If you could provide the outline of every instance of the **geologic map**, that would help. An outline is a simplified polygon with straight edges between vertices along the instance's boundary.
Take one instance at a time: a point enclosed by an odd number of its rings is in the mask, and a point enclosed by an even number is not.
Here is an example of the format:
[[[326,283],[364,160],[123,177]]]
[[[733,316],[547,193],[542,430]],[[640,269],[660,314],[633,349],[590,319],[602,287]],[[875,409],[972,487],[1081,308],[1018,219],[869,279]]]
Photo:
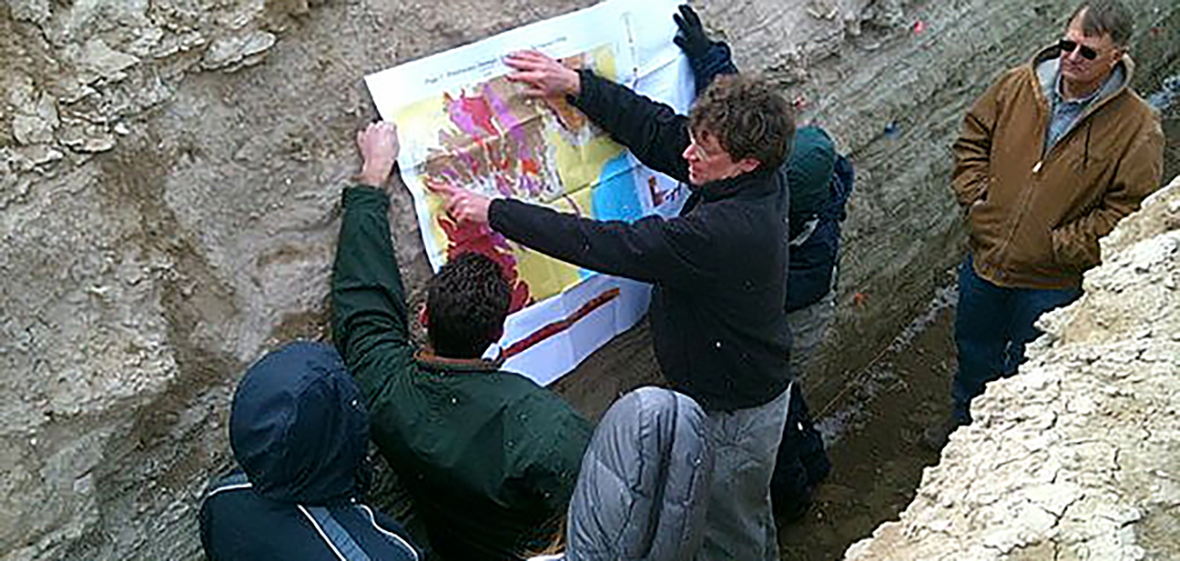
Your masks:
[[[502,57],[516,50],[535,48],[574,68],[586,68],[685,112],[691,99],[691,76],[673,42],[675,2],[657,1],[637,8],[621,0],[612,0],[584,10],[517,29],[465,46],[366,76],[366,82],[382,117],[397,124],[402,147],[399,161],[402,177],[412,192],[428,258],[435,269],[457,254],[477,250],[500,263],[513,288],[512,312],[498,348],[489,350],[489,356],[502,353],[508,367],[545,384],[563,375],[610,338],[632,326],[647,309],[647,285],[600,275],[547,257],[509,241],[485,226],[454,222],[430,187],[446,183],[495,196],[519,199],[595,219],[631,221],[650,213],[673,214],[683,199],[683,188],[668,178],[649,171],[562,98],[530,99],[522,95],[522,87],[507,80]]]

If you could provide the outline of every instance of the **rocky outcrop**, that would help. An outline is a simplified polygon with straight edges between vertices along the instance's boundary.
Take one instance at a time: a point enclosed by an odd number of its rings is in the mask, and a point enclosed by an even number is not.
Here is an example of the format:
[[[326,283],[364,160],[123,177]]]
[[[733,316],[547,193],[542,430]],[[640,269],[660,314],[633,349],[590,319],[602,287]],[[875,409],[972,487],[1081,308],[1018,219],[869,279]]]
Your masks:
[[[418,2],[354,0],[90,0],[84,1],[10,0],[0,4],[0,346],[0,552],[1,559],[188,559],[198,556],[194,511],[206,479],[229,463],[224,422],[232,389],[244,366],[273,344],[296,337],[324,338],[324,302],[335,233],[338,193],[356,167],[352,132],[373,116],[362,75],[589,4],[589,0]],[[1072,2],[924,2],[845,0],[732,2],[719,0],[701,7],[707,22],[732,40],[742,68],[764,71],[796,97],[805,117],[830,127],[857,162],[860,173],[847,230],[841,294],[847,304],[838,341],[851,361],[886,343],[948,263],[955,259],[961,234],[945,184],[949,143],[964,108],[995,74],[1056,37]],[[1129,1],[1160,33],[1143,35],[1140,88],[1154,89],[1158,75],[1175,73],[1180,6],[1168,0]],[[570,380],[635,380],[652,375],[649,344],[609,347]],[[395,193],[393,224],[408,285],[416,297],[428,272],[406,192]],[[589,411],[612,398],[614,391],[593,391],[579,399]]]
[[[1029,360],[1016,376],[989,384],[985,393],[971,404],[974,423],[953,433],[938,465],[926,470],[916,498],[896,522],[885,523],[868,539],[853,545],[844,558],[849,561],[1079,559],[1126,560],[1173,559],[1180,557],[1180,472],[1180,259],[1180,178],[1147,201],[1142,211],[1124,220],[1102,243],[1103,265],[1086,273],[1083,297],[1071,306],[1045,315],[1038,324],[1047,332],[1029,349]]]

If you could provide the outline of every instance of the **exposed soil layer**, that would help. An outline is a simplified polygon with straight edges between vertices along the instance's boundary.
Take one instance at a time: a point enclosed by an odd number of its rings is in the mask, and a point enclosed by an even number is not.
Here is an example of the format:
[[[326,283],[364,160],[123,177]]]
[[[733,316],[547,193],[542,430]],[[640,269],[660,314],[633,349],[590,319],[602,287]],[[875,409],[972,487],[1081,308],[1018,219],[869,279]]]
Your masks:
[[[814,404],[834,468],[826,481],[816,489],[812,506],[800,520],[779,526],[780,557],[794,561],[827,561],[841,559],[849,545],[870,535],[877,526],[898,516],[913,499],[925,467],[939,463],[939,455],[921,445],[924,428],[942,421],[949,413],[950,380],[954,371],[953,306],[932,306],[928,321],[914,323],[913,339],[895,344],[854,380],[847,390],[829,404]]]

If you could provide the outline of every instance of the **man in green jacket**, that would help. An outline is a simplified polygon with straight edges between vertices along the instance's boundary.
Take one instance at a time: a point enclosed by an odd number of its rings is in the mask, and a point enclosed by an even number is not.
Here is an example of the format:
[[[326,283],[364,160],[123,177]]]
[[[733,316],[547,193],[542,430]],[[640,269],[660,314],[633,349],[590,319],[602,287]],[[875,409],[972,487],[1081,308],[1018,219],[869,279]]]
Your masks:
[[[560,397],[521,375],[500,370],[501,361],[480,359],[486,349],[500,337],[509,305],[510,291],[498,265],[484,256],[470,253],[449,261],[429,283],[425,314],[430,347],[418,351],[410,342],[407,309],[387,217],[389,198],[380,187],[386,184],[398,151],[396,131],[392,124],[376,123],[357,133],[357,145],[364,162],[358,185],[344,191],[342,222],[332,284],[334,338],[347,366],[356,378],[370,412],[373,439],[411,495],[415,509],[422,516],[433,550],[451,561],[518,559],[559,531],[592,427]]]
[[[1033,322],[1044,312],[1068,304],[1081,294],[1082,272],[1100,263],[1098,239],[1111,231],[1119,220],[1138,209],[1142,200],[1159,186],[1162,166],[1163,135],[1157,116],[1129,87],[1134,66],[1127,50],[1133,27],[1130,12],[1116,0],[1097,0],[1082,4],[1071,17],[1063,39],[1038,53],[1031,63],[1008,71],[979,98],[966,116],[961,134],[954,146],[956,164],[951,185],[968,221],[971,251],[961,268],[955,334],[960,363],[953,385],[953,413],[949,423],[926,431],[927,444],[940,448],[951,429],[970,421],[969,400],[982,393],[985,383],[1015,372],[1023,357],[1025,344],[1040,335]]]

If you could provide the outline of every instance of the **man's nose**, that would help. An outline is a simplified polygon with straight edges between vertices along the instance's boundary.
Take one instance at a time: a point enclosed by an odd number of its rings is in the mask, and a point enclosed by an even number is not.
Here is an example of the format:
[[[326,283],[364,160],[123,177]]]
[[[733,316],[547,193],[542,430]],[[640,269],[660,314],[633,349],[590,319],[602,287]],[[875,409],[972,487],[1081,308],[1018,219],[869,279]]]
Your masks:
[[[694,161],[694,146],[691,142],[685,149],[682,153],[682,158],[688,161]]]

